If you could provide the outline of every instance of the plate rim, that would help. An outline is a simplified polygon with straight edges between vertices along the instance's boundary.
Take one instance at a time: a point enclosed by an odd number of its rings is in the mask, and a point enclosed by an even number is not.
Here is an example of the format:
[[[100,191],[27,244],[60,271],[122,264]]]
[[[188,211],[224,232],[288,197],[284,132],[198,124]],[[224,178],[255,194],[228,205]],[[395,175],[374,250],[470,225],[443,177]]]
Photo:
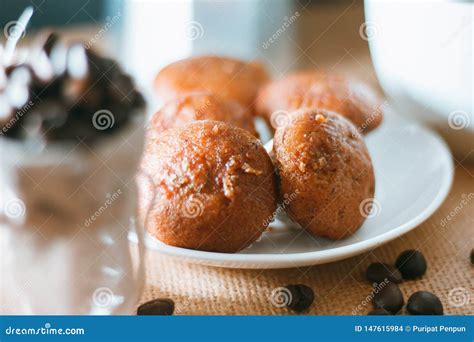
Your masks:
[[[214,267],[248,269],[276,269],[308,266],[322,264],[345,259],[365,252],[369,250],[374,249],[399,237],[414,229],[429,218],[441,205],[449,193],[453,182],[454,172],[453,160],[449,149],[445,141],[436,133],[432,130],[416,123],[407,121],[406,125],[414,125],[425,134],[429,136],[439,147],[444,160],[442,164],[446,170],[440,188],[432,202],[419,215],[391,230],[374,237],[347,245],[330,249],[310,252],[306,252],[279,254],[254,254],[224,253],[194,250],[166,245],[158,241],[160,248],[151,247],[145,242],[146,248],[176,258],[190,262]],[[136,243],[136,238],[129,238]],[[152,235],[145,233],[153,239]]]

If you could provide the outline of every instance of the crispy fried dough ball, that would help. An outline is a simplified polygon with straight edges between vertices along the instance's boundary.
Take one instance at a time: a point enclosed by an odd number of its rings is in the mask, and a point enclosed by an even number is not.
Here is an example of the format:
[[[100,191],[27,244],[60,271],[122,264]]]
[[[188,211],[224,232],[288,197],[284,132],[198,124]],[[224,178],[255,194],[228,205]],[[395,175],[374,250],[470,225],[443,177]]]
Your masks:
[[[181,94],[191,92],[207,92],[215,94],[225,99],[229,99],[238,102],[246,109],[253,113],[254,107],[254,102],[259,88],[268,81],[269,77],[262,64],[255,62],[247,62],[231,58],[215,56],[202,56],[185,59],[175,62],[162,69],[155,78],[155,93],[165,102],[176,97]]]
[[[191,122],[201,120],[213,120],[226,122],[235,126],[246,130],[256,137],[257,135],[254,124],[254,119],[251,113],[247,111],[237,102],[230,100],[225,100],[215,95],[208,93],[189,93],[178,97],[166,103],[151,119],[148,130],[152,134],[159,134],[167,129],[172,128],[179,127]]]
[[[289,196],[294,199],[289,202],[285,209],[290,217],[314,235],[337,239],[349,236],[359,229],[365,219],[361,205],[374,197],[375,182],[374,173],[370,156],[362,138],[352,123],[339,114],[322,110],[301,109],[291,114],[291,122],[286,126],[277,128],[274,139],[275,162],[280,178],[280,196]]]
[[[147,230],[158,239],[169,245],[206,251],[227,252],[237,252],[247,247],[259,238],[276,208],[276,175],[271,160],[258,139],[246,131],[222,122],[206,120],[193,122],[182,127],[169,129],[147,143],[141,168],[153,178],[153,183],[147,187],[140,184],[141,198],[140,206],[142,212],[151,206],[147,220]]]
[[[275,128],[280,125],[278,116],[282,113],[302,108],[309,108],[324,109],[336,112],[344,116],[358,127],[359,132],[366,133],[379,126],[383,118],[383,106],[381,101],[371,88],[360,82],[353,81],[337,75],[319,72],[298,72],[287,76],[279,80],[270,83],[261,89],[257,98],[256,105],[257,114],[262,116]]]

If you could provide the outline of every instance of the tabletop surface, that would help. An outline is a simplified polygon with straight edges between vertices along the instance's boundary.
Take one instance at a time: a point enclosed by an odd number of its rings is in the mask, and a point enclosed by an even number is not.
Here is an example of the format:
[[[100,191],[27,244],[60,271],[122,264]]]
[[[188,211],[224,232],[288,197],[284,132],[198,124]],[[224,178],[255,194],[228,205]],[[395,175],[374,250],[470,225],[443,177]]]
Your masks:
[[[290,284],[301,283],[314,288],[316,300],[308,313],[317,315],[358,314],[365,314],[372,309],[370,302],[366,297],[370,295],[372,286],[365,278],[365,271],[368,265],[373,262],[393,263],[398,255],[406,249],[417,249],[423,252],[427,260],[428,270],[421,280],[404,281],[400,286],[406,302],[411,293],[421,290],[427,290],[437,295],[443,303],[445,314],[474,314],[474,269],[469,260],[470,251],[474,246],[473,236],[474,216],[474,165],[461,165],[455,161],[455,177],[452,189],[446,200],[436,213],[417,228],[393,241],[371,251],[348,259],[328,264],[308,267],[276,270],[246,270],[215,268],[188,263],[162,255],[153,251],[148,251],[146,258],[146,285],[141,302],[162,297],[172,298],[176,303],[176,314],[195,315],[230,315],[291,314],[287,309],[274,306],[270,299],[271,292],[276,288]],[[449,216],[451,222],[446,225],[441,222]]]

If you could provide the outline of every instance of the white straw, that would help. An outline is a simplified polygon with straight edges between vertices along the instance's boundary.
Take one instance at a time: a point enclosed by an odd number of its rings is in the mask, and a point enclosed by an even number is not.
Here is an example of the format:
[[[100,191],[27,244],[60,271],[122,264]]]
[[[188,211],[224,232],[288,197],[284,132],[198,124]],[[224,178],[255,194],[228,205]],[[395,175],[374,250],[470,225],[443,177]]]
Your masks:
[[[5,48],[4,57],[5,55],[4,63],[9,64],[14,55],[14,51],[19,40],[23,35],[25,31],[29,21],[32,16],[33,12],[33,8],[34,7],[30,6],[25,9],[16,23],[14,24],[19,31],[15,33],[14,37],[8,37]]]

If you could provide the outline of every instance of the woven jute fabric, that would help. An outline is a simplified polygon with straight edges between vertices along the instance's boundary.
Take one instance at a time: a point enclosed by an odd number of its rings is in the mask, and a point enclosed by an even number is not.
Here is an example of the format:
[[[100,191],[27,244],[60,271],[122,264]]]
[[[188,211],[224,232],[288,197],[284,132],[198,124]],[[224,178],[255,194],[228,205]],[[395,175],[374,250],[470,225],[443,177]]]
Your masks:
[[[337,262],[309,267],[274,270],[247,270],[216,268],[188,263],[151,251],[147,251],[146,264],[146,284],[142,298],[142,302],[161,297],[167,297],[173,299],[176,305],[176,314],[187,315],[285,315],[293,314],[289,309],[276,307],[270,299],[273,289],[293,283],[302,283],[313,288],[316,294],[316,299],[308,314],[317,315],[346,315],[357,314],[364,315],[371,310],[370,296],[372,292],[372,286],[365,278],[365,271],[370,262],[380,262],[393,263],[398,255],[406,249],[417,249],[423,252],[427,260],[428,269],[422,279],[403,282],[400,286],[406,302],[411,293],[421,290],[427,290],[437,295],[443,303],[445,314],[474,314],[474,268],[470,263],[469,256],[474,243],[474,165],[467,166],[456,163],[455,178],[452,189],[447,199],[436,213],[414,230],[386,244],[366,253]],[[451,220],[444,225],[448,216]]]

